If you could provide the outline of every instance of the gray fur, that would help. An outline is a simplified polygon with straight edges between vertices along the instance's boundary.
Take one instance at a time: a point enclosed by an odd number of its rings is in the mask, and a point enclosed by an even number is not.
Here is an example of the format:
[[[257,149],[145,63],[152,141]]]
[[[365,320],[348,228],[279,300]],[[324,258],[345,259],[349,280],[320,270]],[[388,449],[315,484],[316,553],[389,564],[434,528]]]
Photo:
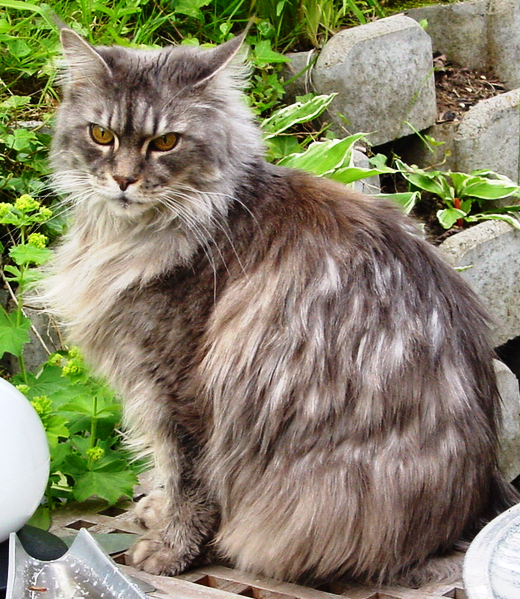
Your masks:
[[[485,314],[468,288],[393,206],[357,195],[338,184],[264,163],[259,135],[241,97],[233,59],[240,48],[240,38],[213,50],[181,48],[147,51],[89,46],[71,31],[62,31],[65,62],[64,99],[57,116],[52,157],[56,187],[68,195],[72,219],[70,231],[56,253],[47,281],[45,299],[68,326],[70,341],[81,346],[89,362],[120,391],[135,450],[153,455],[165,489],[145,499],[137,510],[148,529],[133,551],[134,564],[152,573],[175,574],[205,558],[211,548],[241,568],[288,580],[322,580],[341,575],[375,581],[425,580],[429,558],[449,551],[462,537],[470,537],[486,520],[517,500],[495,466],[499,404]],[[150,151],[155,137],[172,132],[179,134],[179,144],[167,152]],[[89,137],[92,122],[114,132],[114,144],[101,147]]]

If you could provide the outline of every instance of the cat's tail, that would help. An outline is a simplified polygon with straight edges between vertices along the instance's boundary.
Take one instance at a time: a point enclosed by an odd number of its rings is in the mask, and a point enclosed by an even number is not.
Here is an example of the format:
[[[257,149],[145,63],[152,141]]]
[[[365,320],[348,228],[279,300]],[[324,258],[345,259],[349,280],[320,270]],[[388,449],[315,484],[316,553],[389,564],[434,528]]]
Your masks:
[[[461,580],[464,555],[476,534],[488,523],[506,510],[520,502],[520,494],[513,485],[507,482],[501,472],[497,470],[491,481],[488,507],[470,529],[466,531],[463,538],[455,544],[452,552],[443,556],[433,557],[423,563],[407,568],[392,578],[391,584],[414,588],[422,588],[431,585],[453,584]]]

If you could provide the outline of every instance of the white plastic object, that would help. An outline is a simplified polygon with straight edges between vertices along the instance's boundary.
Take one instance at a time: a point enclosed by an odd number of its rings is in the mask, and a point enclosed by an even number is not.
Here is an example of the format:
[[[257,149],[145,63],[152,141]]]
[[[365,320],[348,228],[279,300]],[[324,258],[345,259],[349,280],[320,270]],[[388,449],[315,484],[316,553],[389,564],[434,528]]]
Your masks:
[[[494,519],[483,528],[471,543],[464,560],[463,577],[465,592],[468,599],[520,599],[520,504],[516,504]]]
[[[45,431],[39,417],[27,398],[6,380],[0,378],[0,542],[6,541],[10,533],[18,531],[35,512],[44,494],[49,474],[49,450]]]

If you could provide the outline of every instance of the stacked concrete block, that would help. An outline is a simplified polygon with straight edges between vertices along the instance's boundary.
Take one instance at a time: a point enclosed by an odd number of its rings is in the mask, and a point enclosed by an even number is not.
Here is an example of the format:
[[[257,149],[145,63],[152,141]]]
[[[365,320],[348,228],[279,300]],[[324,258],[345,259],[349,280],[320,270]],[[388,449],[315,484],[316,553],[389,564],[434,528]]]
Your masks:
[[[520,231],[504,222],[495,221],[485,221],[448,238],[441,244],[440,248],[450,263],[455,267],[468,267],[460,273],[477,294],[495,321],[494,333],[494,346],[498,346],[520,335]]]
[[[426,30],[432,40],[433,51],[445,54],[448,60],[454,64],[474,69],[484,69],[489,67],[487,31],[488,23],[487,17],[489,0],[475,0],[467,2],[460,2],[443,5],[432,5],[409,10],[405,14],[417,21],[427,21]]]
[[[484,168],[491,169],[518,182],[519,128],[519,89],[509,92],[481,101],[468,111],[460,123],[454,135],[454,142],[456,165],[457,171],[466,172]]]
[[[416,21],[402,15],[387,18],[365,25],[342,31],[331,38],[320,54],[312,74],[313,89],[318,93],[338,93],[337,97],[331,107],[329,114],[337,130],[350,133],[359,132],[368,133],[371,144],[378,145],[409,134],[414,130],[421,130],[433,124],[436,118],[436,105],[433,72],[431,39]]]

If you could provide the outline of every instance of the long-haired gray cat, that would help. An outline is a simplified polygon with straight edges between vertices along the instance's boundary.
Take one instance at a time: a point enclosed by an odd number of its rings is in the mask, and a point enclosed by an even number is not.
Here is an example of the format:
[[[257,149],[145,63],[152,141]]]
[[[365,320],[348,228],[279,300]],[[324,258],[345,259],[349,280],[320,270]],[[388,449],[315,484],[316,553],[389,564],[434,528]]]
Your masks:
[[[210,50],[182,47],[153,51],[91,46],[67,28],[62,31],[65,63],[64,98],[57,115],[52,156],[56,188],[70,197],[73,218],[69,233],[56,252],[46,296],[68,327],[70,340],[82,348],[87,359],[123,396],[126,423],[138,451],[154,455],[163,484],[137,507],[147,531],[132,549],[133,564],[150,572],[173,575],[202,560],[210,548],[239,568],[286,580],[313,581],[346,575],[360,580],[397,581],[411,573],[419,583],[427,575],[429,558],[445,553],[517,499],[498,471],[496,458],[499,403],[485,316],[470,290],[392,205],[355,194],[339,184],[265,163],[260,135],[242,98],[236,64],[242,36]]]

